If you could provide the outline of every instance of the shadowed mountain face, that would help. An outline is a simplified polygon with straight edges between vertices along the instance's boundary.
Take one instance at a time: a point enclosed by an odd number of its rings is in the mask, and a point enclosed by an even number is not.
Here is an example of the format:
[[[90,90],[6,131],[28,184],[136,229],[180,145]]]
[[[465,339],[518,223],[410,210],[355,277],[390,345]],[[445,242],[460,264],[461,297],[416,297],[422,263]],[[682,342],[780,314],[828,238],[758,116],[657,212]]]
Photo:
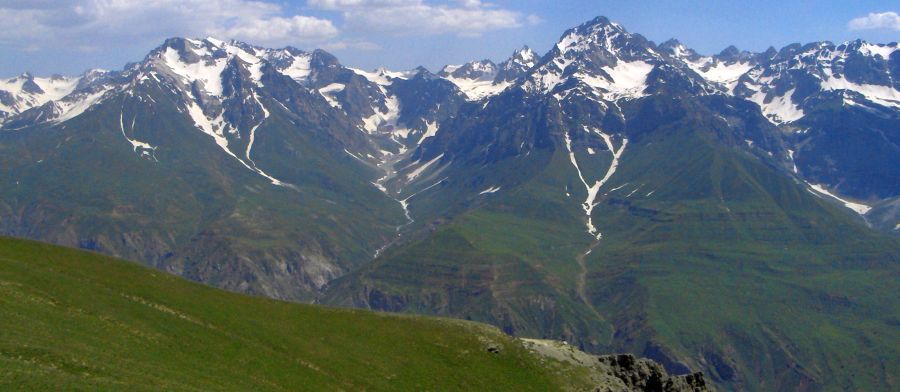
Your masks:
[[[673,40],[658,45],[601,17],[567,31],[543,57],[524,47],[499,65],[487,60],[431,71],[350,70],[327,52],[261,48],[238,42],[173,38],[121,72],[91,72],[77,78],[19,76],[0,85],[4,122],[0,132],[0,229],[2,233],[86,248],[135,260],[218,287],[273,297],[394,311],[444,315],[489,322],[515,335],[566,340],[592,352],[625,351],[652,357],[674,374],[701,368],[720,388],[753,390],[892,389],[900,366],[897,304],[900,218],[900,88],[896,85],[900,54],[897,44],[815,43],[752,54],[731,47],[714,56],[702,56]]]

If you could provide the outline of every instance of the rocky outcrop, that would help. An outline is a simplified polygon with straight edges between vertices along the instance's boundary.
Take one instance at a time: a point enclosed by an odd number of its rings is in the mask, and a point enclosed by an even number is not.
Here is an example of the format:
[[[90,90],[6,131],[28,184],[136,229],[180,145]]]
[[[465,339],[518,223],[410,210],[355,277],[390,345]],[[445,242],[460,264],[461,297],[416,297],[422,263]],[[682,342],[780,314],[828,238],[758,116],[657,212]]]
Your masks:
[[[630,354],[597,356],[597,368],[608,376],[608,385],[596,386],[595,391],[600,392],[640,391],[645,392],[697,392],[710,391],[702,372],[678,376],[669,376],[663,366],[651,360],[643,358],[637,358]]]
[[[589,368],[594,392],[704,392],[713,390],[708,384],[702,372],[675,376],[669,375],[661,364],[649,359],[636,357],[631,354],[621,354],[597,356],[585,353],[564,342],[550,340],[528,339],[521,339],[526,348],[549,359]]]

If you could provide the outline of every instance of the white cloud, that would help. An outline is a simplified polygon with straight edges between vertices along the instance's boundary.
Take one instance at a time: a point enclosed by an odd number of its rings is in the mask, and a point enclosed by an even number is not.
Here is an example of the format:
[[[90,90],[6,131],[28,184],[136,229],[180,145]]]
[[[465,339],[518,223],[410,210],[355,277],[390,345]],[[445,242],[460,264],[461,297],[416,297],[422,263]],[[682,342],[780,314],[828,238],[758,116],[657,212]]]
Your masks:
[[[282,17],[260,18],[253,18],[242,20],[229,28],[212,28],[208,30],[212,35],[243,40],[253,43],[274,43],[290,41],[304,41],[317,40],[337,35],[338,31],[330,21],[308,16],[296,15],[289,18]]]
[[[521,13],[501,8],[489,3],[485,3],[479,0],[458,0],[455,5],[434,5],[421,0],[308,0],[307,5],[313,8],[340,12],[344,20],[344,27],[350,29],[383,32],[406,35],[429,34],[453,34],[465,37],[477,37],[490,31],[520,27],[526,23],[533,24],[540,21],[536,16],[525,17]]]
[[[256,44],[279,45],[319,42],[335,37],[339,32],[331,21],[308,16],[287,14],[281,5],[256,0],[70,0],[21,2],[0,0],[0,44],[8,47],[49,49],[60,48],[91,50],[107,49],[112,46],[125,46],[137,42],[160,42],[164,38],[174,36],[201,36],[212,35],[225,39],[242,39]]]
[[[900,16],[895,12],[884,12],[882,13],[871,13],[866,16],[852,19],[848,24],[848,28],[852,30],[889,30],[900,31]]]
[[[341,40],[337,41],[329,42],[322,45],[323,49],[336,51],[349,49],[363,51],[377,51],[382,49],[382,47],[375,43],[367,41]]]

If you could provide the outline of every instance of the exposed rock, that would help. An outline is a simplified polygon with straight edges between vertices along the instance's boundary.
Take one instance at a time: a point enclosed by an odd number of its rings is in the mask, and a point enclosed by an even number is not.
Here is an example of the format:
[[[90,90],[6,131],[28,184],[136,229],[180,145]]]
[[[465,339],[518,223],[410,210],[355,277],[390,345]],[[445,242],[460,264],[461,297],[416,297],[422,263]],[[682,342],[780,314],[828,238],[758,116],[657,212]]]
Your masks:
[[[710,391],[701,372],[694,373],[681,376],[669,376],[662,365],[651,360],[643,358],[637,358],[630,354],[598,356],[599,367],[609,375],[614,384],[598,386],[594,391],[658,391],[673,392],[688,391],[693,392]]]
[[[527,339],[521,339],[526,347],[536,353],[552,359],[590,368],[595,392],[697,392],[712,391],[702,372],[670,377],[661,364],[647,358],[638,358],[631,354],[623,354],[595,356],[583,352],[563,342],[549,340]]]

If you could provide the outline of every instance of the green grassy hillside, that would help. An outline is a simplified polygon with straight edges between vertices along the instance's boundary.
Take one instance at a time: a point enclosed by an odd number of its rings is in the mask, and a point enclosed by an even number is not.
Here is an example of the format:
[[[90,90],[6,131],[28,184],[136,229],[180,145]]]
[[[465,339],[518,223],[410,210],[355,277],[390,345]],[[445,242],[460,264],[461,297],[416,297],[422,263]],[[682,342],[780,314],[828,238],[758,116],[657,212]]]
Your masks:
[[[91,253],[16,239],[0,238],[0,389],[37,390],[510,390],[555,390],[587,387],[585,371],[534,356],[519,342],[490,326],[464,321],[395,315],[288,303],[225,292],[127,262]],[[499,353],[488,352],[489,346],[501,349]]]

